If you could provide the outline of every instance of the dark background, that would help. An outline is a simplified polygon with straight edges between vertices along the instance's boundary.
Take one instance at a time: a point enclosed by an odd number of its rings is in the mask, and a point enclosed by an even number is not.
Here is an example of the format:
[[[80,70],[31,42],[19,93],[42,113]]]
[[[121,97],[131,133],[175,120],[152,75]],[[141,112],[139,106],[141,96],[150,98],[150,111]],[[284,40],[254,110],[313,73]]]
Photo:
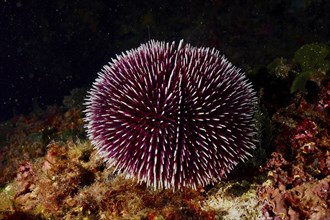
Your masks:
[[[32,111],[34,105],[43,108],[49,105],[62,104],[63,96],[68,95],[73,88],[90,87],[100,69],[118,53],[138,46],[142,43],[152,39],[172,41],[182,39],[197,46],[212,46],[220,50],[236,65],[247,71],[252,68],[265,65],[278,56],[291,57],[293,52],[303,44],[313,42],[329,42],[330,30],[330,1],[324,0],[308,1],[304,0],[248,1],[210,1],[206,0],[194,1],[138,1],[134,0],[126,1],[119,0],[105,1],[83,0],[79,1],[55,0],[51,1],[39,0],[28,1],[0,0],[0,121],[8,119],[14,115],[26,114]]]

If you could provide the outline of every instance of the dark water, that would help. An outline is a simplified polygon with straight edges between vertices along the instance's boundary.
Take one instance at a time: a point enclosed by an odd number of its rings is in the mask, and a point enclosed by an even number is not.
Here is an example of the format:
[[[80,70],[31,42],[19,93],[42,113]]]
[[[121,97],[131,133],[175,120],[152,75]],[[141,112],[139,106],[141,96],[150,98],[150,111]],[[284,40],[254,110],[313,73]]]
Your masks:
[[[2,0],[0,4],[0,107],[0,120],[4,120],[18,114],[24,114],[32,111],[34,105],[44,108],[48,105],[57,104],[62,104],[63,96],[69,94],[72,89],[79,87],[90,86],[98,71],[116,54],[134,47],[150,39],[165,40],[170,41],[183,39],[197,46],[212,46],[222,51],[235,64],[244,70],[269,63],[274,58],[280,56],[288,57],[303,44],[311,42],[328,42],[330,34],[330,1],[324,0],[305,1],[299,0],[252,1],[223,1],[219,0],[209,1],[202,0],[198,1],[124,1],[120,0],[104,1],[83,0],[79,1],[68,1],[62,0],[46,1],[42,0],[26,1]]]

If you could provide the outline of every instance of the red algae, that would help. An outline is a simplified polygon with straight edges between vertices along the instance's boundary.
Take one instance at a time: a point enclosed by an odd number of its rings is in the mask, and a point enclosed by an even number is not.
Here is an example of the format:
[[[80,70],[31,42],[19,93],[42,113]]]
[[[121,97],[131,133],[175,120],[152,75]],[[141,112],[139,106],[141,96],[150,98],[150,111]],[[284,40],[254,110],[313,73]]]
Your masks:
[[[330,171],[330,139],[329,128],[330,124],[329,113],[327,110],[327,102],[330,91],[329,83],[324,80],[320,93],[319,100],[313,104],[307,102],[304,98],[300,98],[298,103],[289,105],[288,107],[280,109],[273,115],[273,122],[277,129],[277,135],[275,138],[275,150],[266,164],[262,166],[261,171],[267,171],[268,175],[267,179],[257,190],[263,214],[266,219],[328,219],[330,216],[329,187],[330,179],[329,175]]]

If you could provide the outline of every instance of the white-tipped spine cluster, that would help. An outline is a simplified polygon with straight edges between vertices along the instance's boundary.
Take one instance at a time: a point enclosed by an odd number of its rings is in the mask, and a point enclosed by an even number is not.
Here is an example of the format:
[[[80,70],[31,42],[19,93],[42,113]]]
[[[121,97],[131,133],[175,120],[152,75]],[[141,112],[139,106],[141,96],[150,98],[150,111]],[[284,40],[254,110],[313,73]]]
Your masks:
[[[108,165],[125,173],[129,177],[137,177],[139,182],[146,182],[148,186],[156,188],[168,188],[179,189],[183,187],[195,187],[219,181],[230,172],[239,161],[244,161],[251,155],[249,151],[255,147],[255,133],[254,106],[256,102],[255,92],[243,73],[226,60],[217,50],[208,48],[197,48],[180,42],[176,49],[174,42],[170,44],[163,42],[151,41],[114,58],[99,74],[87,96],[86,103],[86,126],[88,136],[100,155],[104,158]]]

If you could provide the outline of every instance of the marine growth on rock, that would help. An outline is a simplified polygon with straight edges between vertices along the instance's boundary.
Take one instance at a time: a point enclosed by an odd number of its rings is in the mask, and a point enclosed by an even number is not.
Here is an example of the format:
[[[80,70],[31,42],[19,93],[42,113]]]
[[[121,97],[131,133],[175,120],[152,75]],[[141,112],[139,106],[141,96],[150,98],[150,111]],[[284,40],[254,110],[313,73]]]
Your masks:
[[[86,101],[85,119],[88,136],[102,158],[106,161],[109,166],[114,166],[116,171],[124,172],[128,177],[135,177],[140,182],[144,182],[154,188],[171,188],[175,190],[185,187],[195,188],[219,181],[229,173],[239,161],[245,161],[251,154],[251,150],[255,148],[255,141],[256,125],[254,116],[256,101],[256,94],[251,84],[241,70],[234,66],[216,49],[194,47],[181,40],[178,44],[162,42],[152,40],[147,43],[119,55],[102,69],[87,96]]]

